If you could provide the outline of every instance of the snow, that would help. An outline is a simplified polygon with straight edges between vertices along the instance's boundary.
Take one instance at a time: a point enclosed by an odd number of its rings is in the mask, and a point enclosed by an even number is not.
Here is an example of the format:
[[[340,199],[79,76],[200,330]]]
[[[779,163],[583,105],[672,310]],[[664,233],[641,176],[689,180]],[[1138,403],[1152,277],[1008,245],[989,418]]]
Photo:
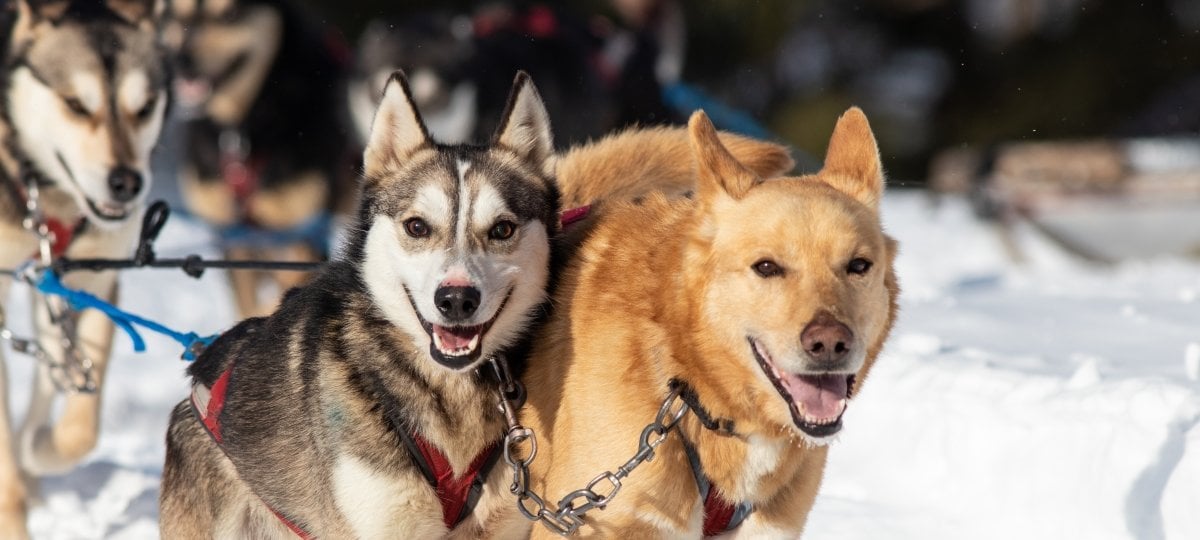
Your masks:
[[[996,230],[972,218],[965,200],[948,198],[935,205],[921,193],[896,190],[888,195],[883,207],[886,228],[902,242],[898,268],[903,289],[901,318],[881,359],[847,412],[845,429],[833,446],[825,481],[804,538],[929,540],[1011,538],[1200,539],[1200,281],[1200,261],[1158,258],[1100,267],[1069,256],[1025,226],[1013,231],[1026,262],[1012,263]],[[42,480],[42,504],[33,510],[29,524],[36,538],[156,538],[157,487],[168,411],[187,394],[179,346],[166,338],[146,334],[149,352],[136,355],[125,337],[118,337],[104,399],[104,428],[98,449],[74,472]],[[122,275],[122,307],[179,329],[211,334],[233,322],[232,302],[221,273],[212,271],[197,282],[176,271],[134,271]],[[211,256],[210,236],[193,222],[175,219],[166,228],[157,250],[164,256],[200,251]],[[12,403],[20,418],[32,368],[27,358],[7,352]],[[10,314],[23,313],[28,299],[18,287]]]

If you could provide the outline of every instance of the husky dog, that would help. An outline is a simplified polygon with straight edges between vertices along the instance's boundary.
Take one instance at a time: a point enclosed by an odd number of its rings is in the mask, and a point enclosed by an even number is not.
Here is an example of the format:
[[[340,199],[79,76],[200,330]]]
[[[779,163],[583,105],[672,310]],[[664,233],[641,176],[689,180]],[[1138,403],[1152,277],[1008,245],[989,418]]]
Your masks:
[[[681,163],[696,164],[692,197],[670,197],[655,193],[604,207],[591,215],[585,240],[565,266],[553,295],[554,314],[537,334],[523,379],[531,391],[521,419],[540,436],[542,447],[533,463],[533,484],[552,502],[631,459],[668,395],[679,392],[669,411],[691,408],[665,437],[655,456],[621,481],[619,497],[602,509],[589,510],[579,533],[586,538],[693,538],[730,533],[739,538],[796,538],[801,533],[821,480],[830,438],[841,429],[846,403],[872,366],[895,319],[898,290],[892,266],[897,244],[882,231],[879,212],[884,180],[877,146],[864,114],[852,108],[837,122],[822,171],[801,177],[766,176],[731,153],[703,113],[696,113],[689,124],[693,159],[674,145],[642,144],[644,153],[673,155]],[[558,168],[564,192],[625,193],[659,182],[654,174],[641,180],[623,175],[571,175]],[[533,532],[535,539],[553,536],[539,525]],[[570,186],[579,181],[589,184],[586,191]]]
[[[554,157],[549,119],[536,89],[524,72],[517,75],[501,125],[489,146],[442,145],[429,137],[405,78],[398,72],[388,83],[364,155],[364,175],[358,221],[343,255],[319,272],[309,284],[288,293],[273,316],[245,320],[217,340],[189,370],[195,383],[192,398],[177,405],[170,420],[161,496],[161,531],[168,538],[216,537],[431,538],[451,533],[465,539],[504,532],[483,525],[488,516],[511,504],[504,467],[495,467],[504,427],[495,398],[496,384],[479,367],[492,355],[518,345],[544,304],[551,268],[551,239],[558,233],[558,194],[552,175]]]
[[[39,252],[39,237],[24,226],[32,196],[54,238],[51,252],[75,257],[126,257],[132,252],[144,198],[150,187],[150,154],[157,141],[168,102],[166,57],[158,43],[158,24],[162,6],[155,0],[20,0],[3,5],[3,63],[0,88],[0,267],[13,269]],[[68,395],[57,423],[49,423],[56,387],[44,365],[38,372],[27,416],[16,441],[10,421],[4,365],[0,358],[0,539],[26,537],[25,517],[34,475],[65,471],[94,447],[97,437],[100,392]],[[113,327],[101,313],[84,311],[74,321],[81,353],[93,362],[92,375],[97,386],[103,382]],[[112,301],[116,296],[116,275],[109,273],[67,275],[66,283]],[[60,328],[50,324],[48,311],[38,310],[36,319],[40,344],[57,359],[63,356]],[[0,300],[7,298],[12,278],[0,276]]]
[[[354,189],[349,178],[352,165],[342,107],[344,77],[350,54],[335,33],[325,32],[291,0],[174,0],[164,39],[178,50],[176,94],[181,115],[187,119],[185,157],[181,172],[181,190],[187,211],[216,226],[230,258],[275,258],[314,261],[325,257],[332,213]],[[258,282],[265,277],[273,278],[280,293],[306,277],[294,272],[263,273],[237,270],[231,276],[238,308],[243,316],[267,314],[276,301],[259,301]]]

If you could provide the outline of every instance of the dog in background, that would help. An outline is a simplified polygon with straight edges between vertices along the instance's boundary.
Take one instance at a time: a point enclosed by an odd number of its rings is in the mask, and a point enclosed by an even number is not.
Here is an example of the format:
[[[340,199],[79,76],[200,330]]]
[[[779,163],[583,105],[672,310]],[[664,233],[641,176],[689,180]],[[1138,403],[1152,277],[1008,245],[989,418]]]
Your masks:
[[[0,7],[3,59],[0,93],[0,267],[13,268],[40,256],[39,236],[25,226],[33,201],[53,238],[49,256],[120,258],[129,256],[135,246],[143,202],[151,184],[150,155],[158,139],[168,102],[167,57],[158,40],[163,5],[158,0],[16,0]],[[91,362],[92,393],[67,393],[58,419],[52,422],[54,400],[60,392],[47,365],[38,366],[29,408],[15,440],[9,412],[8,381],[0,358],[0,539],[27,538],[26,518],[37,475],[65,472],[96,445],[99,425],[99,405],[114,327],[104,315],[93,310],[74,314],[60,324],[52,322],[48,306],[39,303],[34,312],[39,344],[54,358],[65,361],[64,332],[80,347],[77,352]],[[117,296],[117,280],[114,272],[68,274],[64,283],[113,302]],[[0,301],[7,298],[13,278],[0,275]]]
[[[509,82],[509,74],[518,69],[528,71],[538,82],[544,101],[556,120],[556,136],[559,147],[582,143],[622,126],[665,124],[680,120],[662,101],[660,83],[677,80],[683,61],[683,16],[675,2],[655,0],[656,10],[630,8],[621,10],[639,31],[623,29],[606,19],[585,19],[568,10],[537,3],[518,7],[504,2],[489,3],[472,13],[426,12],[370,22],[360,37],[356,65],[348,90],[349,110],[360,139],[364,140],[383,84],[394,69],[404,69],[410,76],[415,96],[433,133],[451,142],[483,141],[496,127],[490,122],[505,105],[499,98]]]
[[[176,90],[181,114],[186,120],[186,144],[180,184],[186,210],[217,227],[228,258],[259,258],[304,261],[321,261],[327,253],[331,213],[352,203],[354,188],[349,178],[353,165],[343,111],[344,80],[350,56],[337,35],[324,31],[290,0],[175,0],[165,38],[178,50]],[[305,274],[294,272],[267,273],[247,270],[230,272],[237,305],[242,317],[271,312],[277,301],[258,298],[261,279],[271,277],[280,293],[303,281]]]
[[[533,463],[534,487],[551,502],[586,485],[599,473],[625,463],[638,451],[639,437],[674,389],[690,409],[654,456],[621,482],[619,497],[604,508],[588,511],[580,537],[692,538],[728,533],[750,538],[796,538],[802,531],[822,478],[830,438],[840,430],[847,402],[873,365],[895,318],[898,289],[892,266],[897,244],[881,230],[879,211],[884,179],[877,146],[864,114],[853,108],[842,116],[833,132],[823,170],[808,176],[774,178],[748,167],[731,154],[703,113],[696,113],[689,124],[691,157],[678,147],[641,145],[647,155],[661,154],[695,167],[694,194],[676,198],[653,192],[598,207],[579,235],[583,241],[566,265],[553,297],[555,312],[537,336],[524,378],[530,393],[521,420],[539,435],[541,449]],[[590,198],[609,193],[644,193],[656,183],[656,177],[633,178],[622,174],[562,174],[563,189]],[[533,538],[551,538],[551,532],[536,526]],[[679,190],[679,181],[670,181],[666,190]]]

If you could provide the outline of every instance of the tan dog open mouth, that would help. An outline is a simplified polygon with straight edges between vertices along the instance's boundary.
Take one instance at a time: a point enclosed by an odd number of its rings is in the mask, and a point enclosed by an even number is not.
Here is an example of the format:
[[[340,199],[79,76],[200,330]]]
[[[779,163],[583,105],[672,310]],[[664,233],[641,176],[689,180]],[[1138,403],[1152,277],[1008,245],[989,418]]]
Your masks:
[[[846,409],[855,379],[855,373],[792,374],[782,371],[774,363],[765,346],[748,335],[747,340],[759,365],[780,395],[788,404],[794,425],[807,435],[818,438],[831,436],[839,432],[842,426],[842,417]]]

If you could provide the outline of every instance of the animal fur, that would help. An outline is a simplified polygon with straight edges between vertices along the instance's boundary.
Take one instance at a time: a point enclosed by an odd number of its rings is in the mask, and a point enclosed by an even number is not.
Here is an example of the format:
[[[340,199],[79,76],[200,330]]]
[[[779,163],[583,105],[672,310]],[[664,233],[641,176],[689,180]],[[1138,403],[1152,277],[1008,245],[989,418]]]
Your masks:
[[[751,502],[756,510],[731,535],[742,538],[795,538],[801,533],[821,481],[830,436],[841,428],[841,414],[851,389],[862,385],[895,319],[898,289],[892,267],[897,244],[882,231],[878,210],[884,179],[876,144],[864,114],[853,108],[838,120],[823,169],[814,175],[767,179],[731,156],[702,112],[689,122],[691,158],[676,145],[663,145],[663,154],[695,168],[693,197],[671,197],[650,191],[658,180],[639,160],[606,162],[598,167],[559,168],[563,192],[584,200],[609,194],[644,196],[604,205],[580,234],[583,243],[568,262],[554,295],[555,313],[536,339],[525,377],[530,396],[520,418],[539,435],[540,449],[534,463],[535,487],[552,503],[633,457],[642,429],[654,419],[672,380],[684,381],[697,398],[705,417],[717,419],[733,433],[707,430],[693,410],[658,449],[656,457],[631,473],[611,505],[587,513],[580,538],[693,538],[701,536],[703,504],[682,440],[695,445],[703,471],[727,502]],[[533,538],[551,538],[551,532],[534,524]],[[667,180],[666,191],[675,192],[685,184]],[[640,146],[646,155],[655,155],[659,146]]]
[[[73,258],[123,258],[132,252],[145,196],[151,186],[150,154],[157,141],[168,102],[166,58],[157,41],[162,4],[154,0],[60,1],[18,0],[0,6],[0,92],[0,268],[14,268],[31,259],[38,250],[38,237],[24,227],[28,181],[38,184],[38,202],[45,216],[76,230],[64,254]],[[39,475],[65,472],[93,448],[98,438],[100,393],[66,395],[58,420],[51,420],[54,401],[59,392],[46,369],[38,369],[27,413],[15,435],[9,412],[8,383],[0,357],[0,538],[18,539],[27,537],[25,518]],[[83,312],[74,319],[82,354],[92,361],[95,383],[102,386],[113,332],[112,324],[99,312]],[[114,272],[69,274],[64,283],[115,302],[118,291]],[[50,324],[48,311],[39,306],[34,312],[39,343],[55,358],[63,358],[61,328]],[[0,276],[0,301],[8,297],[12,279]],[[25,315],[7,312],[9,320]]]

